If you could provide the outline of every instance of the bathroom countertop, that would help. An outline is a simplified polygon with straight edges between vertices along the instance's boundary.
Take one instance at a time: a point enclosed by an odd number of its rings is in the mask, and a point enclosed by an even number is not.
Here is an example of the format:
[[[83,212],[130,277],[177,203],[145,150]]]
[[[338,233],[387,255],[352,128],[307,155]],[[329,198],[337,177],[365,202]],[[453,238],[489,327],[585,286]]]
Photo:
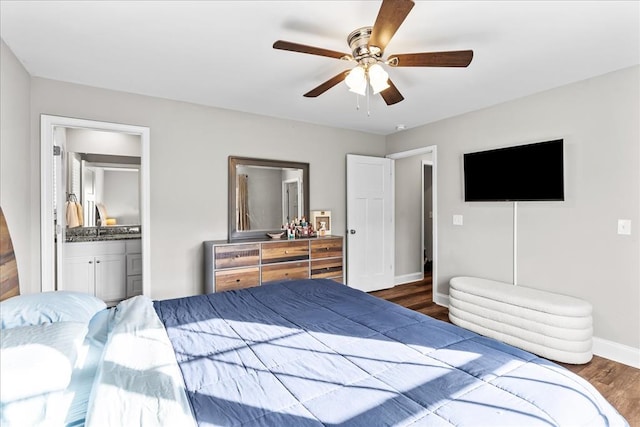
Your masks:
[[[117,240],[122,240],[141,239],[141,230],[139,225],[135,225],[133,226],[117,226],[95,227],[80,227],[68,229],[66,231],[66,235],[65,242],[69,243],[78,242],[108,241]]]

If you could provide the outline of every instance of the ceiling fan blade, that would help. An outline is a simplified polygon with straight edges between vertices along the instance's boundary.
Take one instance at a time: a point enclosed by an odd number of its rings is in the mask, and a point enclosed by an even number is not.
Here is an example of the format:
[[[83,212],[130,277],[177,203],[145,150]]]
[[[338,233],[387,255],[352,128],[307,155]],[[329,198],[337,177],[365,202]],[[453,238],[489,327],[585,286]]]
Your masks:
[[[390,56],[387,62],[389,66],[402,67],[409,67],[413,66],[418,67],[467,67],[470,63],[473,57],[473,50],[463,50],[461,51],[432,52],[405,54],[395,54]]]
[[[392,105],[402,101],[404,98],[390,79],[389,78],[388,83],[390,87],[380,92],[380,94],[383,98],[387,105]]]
[[[374,46],[379,47],[383,52],[391,39],[405,19],[415,4],[412,0],[383,0],[368,43],[369,47]]]
[[[346,77],[350,70],[346,70],[326,81],[310,91],[304,94],[304,97],[316,97],[322,94],[339,83],[345,80]]]
[[[330,50],[296,43],[281,40],[277,40],[273,45],[273,49],[277,49],[322,56],[334,58],[339,59],[352,59],[351,55],[344,53]]]

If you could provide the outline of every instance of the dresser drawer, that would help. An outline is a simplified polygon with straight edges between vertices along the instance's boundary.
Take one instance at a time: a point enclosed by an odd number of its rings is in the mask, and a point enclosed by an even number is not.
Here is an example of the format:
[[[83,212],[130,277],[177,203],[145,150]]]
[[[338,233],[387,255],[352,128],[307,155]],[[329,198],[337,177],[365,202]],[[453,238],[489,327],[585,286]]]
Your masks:
[[[236,289],[247,288],[260,285],[260,275],[258,267],[252,267],[250,268],[246,268],[223,270],[215,272],[215,292],[219,292]]]
[[[298,262],[292,262],[270,265],[266,265],[262,267],[262,282],[276,281],[281,280],[304,279],[309,278],[309,261],[300,261]]]
[[[291,241],[289,242],[265,243],[262,244],[262,264],[266,264],[290,261],[303,260],[307,260],[309,257],[309,245],[308,241]]]
[[[320,238],[317,240],[311,240],[311,258],[313,259],[335,257],[342,257],[343,248],[342,247],[342,238]]]
[[[329,259],[317,260],[311,262],[311,278],[331,278],[339,276],[342,276],[343,273],[342,258],[333,258]]]
[[[238,245],[218,246],[214,248],[215,269],[258,265],[260,258],[260,245],[256,243],[257,244],[244,244]]]

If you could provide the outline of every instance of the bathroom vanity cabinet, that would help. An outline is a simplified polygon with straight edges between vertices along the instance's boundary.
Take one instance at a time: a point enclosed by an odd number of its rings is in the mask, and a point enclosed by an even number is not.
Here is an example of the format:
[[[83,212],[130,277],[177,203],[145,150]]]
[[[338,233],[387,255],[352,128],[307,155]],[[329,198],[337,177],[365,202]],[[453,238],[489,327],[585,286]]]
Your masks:
[[[114,305],[118,302],[128,297],[141,294],[142,273],[141,268],[141,249],[140,240],[123,240],[67,243],[64,247],[64,281],[58,285],[58,290],[67,290],[88,293],[102,299],[109,305]]]
[[[125,244],[126,250],[126,272],[127,276],[126,291],[126,297],[128,298],[139,295],[142,295],[142,259],[141,240],[137,239],[135,240],[127,240]]]

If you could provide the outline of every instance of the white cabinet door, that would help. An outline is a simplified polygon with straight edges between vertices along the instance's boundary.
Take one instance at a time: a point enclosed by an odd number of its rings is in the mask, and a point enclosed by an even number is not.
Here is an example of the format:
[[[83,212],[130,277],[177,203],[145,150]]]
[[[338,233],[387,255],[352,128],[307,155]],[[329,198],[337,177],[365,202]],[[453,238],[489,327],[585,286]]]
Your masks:
[[[95,289],[94,285],[95,281],[94,274],[94,257],[89,256],[87,257],[70,257],[65,259],[64,279],[58,285],[58,290],[74,291],[87,293],[95,296]]]
[[[71,290],[89,293],[102,299],[108,303],[114,303],[126,298],[127,292],[127,263],[125,253],[125,243],[121,241],[110,241],[108,242],[93,242],[71,243],[66,245],[65,257],[64,281],[58,285],[58,289]]]
[[[142,254],[127,254],[126,258],[127,260],[127,276],[138,275],[142,274]]]
[[[127,276],[127,298],[134,297],[132,296],[142,295],[142,275]]]
[[[95,272],[96,296],[102,299],[106,302],[121,300],[126,298],[126,264],[124,255],[102,255],[95,258]]]

